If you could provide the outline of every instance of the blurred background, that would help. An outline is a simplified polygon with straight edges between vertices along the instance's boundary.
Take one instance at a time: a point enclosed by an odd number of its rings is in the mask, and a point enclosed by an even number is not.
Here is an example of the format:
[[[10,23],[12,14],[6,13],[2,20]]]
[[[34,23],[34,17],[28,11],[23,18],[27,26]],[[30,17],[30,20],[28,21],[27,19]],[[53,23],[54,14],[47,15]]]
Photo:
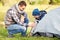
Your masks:
[[[60,0],[24,0],[27,3],[27,6],[25,10],[28,13],[29,18],[32,18],[30,17],[31,15],[29,15],[30,14],[32,13],[32,11],[34,8],[39,8],[39,10],[43,10],[46,9],[48,6],[51,6],[51,7],[50,7],[47,9],[48,12],[49,10],[54,9],[56,7],[60,5]],[[21,0],[0,0],[0,13],[1,15],[0,16],[4,16],[4,15],[8,9],[10,8],[11,6],[13,6],[14,4],[19,3]],[[3,21],[3,17],[0,18],[0,21]],[[52,5],[52,6],[51,5]],[[31,20],[32,21],[32,20]]]
[[[41,4],[55,4],[59,5],[60,4],[60,0],[23,0],[27,2],[26,3],[30,5]],[[0,6],[5,6],[8,5],[6,6],[12,5],[22,0],[0,0]]]

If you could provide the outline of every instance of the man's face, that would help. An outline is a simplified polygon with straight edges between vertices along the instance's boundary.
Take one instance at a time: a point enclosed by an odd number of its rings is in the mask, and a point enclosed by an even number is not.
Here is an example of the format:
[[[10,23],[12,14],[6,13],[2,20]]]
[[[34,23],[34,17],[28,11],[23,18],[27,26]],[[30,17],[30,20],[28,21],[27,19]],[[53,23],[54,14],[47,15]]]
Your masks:
[[[33,17],[39,19],[40,16],[35,16]]]
[[[21,7],[19,4],[19,8],[22,12],[24,10],[26,6],[22,5]]]

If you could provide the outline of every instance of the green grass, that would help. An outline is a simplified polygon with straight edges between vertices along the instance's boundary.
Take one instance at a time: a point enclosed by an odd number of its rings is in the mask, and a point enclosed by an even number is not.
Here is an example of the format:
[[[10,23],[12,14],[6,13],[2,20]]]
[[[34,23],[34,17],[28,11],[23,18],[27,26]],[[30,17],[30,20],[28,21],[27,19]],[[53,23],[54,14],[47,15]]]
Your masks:
[[[8,36],[8,32],[7,31],[2,24],[1,26],[0,24],[0,40],[60,40],[58,38],[54,38],[42,37],[27,37],[29,36],[25,37],[21,37],[21,35],[19,34],[15,34],[14,36],[16,37],[10,38],[6,37]]]
[[[13,35],[16,37],[10,38],[7,37],[8,35],[7,31],[2,24],[1,26],[0,24],[0,40],[60,40],[58,38],[54,38],[42,37],[21,37],[20,34]]]

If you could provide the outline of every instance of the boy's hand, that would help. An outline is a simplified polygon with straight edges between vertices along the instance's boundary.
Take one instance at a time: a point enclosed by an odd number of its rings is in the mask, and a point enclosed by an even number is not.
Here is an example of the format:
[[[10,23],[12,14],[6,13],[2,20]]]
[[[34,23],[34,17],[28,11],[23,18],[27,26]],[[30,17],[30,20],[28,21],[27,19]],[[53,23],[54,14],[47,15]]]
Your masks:
[[[33,27],[37,25],[36,24],[35,22],[31,22],[27,25],[29,25],[29,27]]]
[[[29,32],[28,37],[33,35],[30,33]]]

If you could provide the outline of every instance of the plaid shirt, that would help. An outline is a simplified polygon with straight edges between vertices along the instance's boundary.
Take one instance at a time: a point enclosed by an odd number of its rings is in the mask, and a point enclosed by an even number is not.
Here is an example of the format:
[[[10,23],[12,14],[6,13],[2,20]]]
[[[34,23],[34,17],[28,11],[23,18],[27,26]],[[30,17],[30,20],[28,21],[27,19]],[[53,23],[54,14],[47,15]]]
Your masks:
[[[17,24],[15,23],[22,25],[27,25],[27,23],[22,23],[20,22],[21,16],[21,14],[25,14],[22,16],[26,17],[24,18],[27,19],[28,22],[27,14],[23,11],[20,11],[18,8],[18,4],[15,5],[8,10],[5,17],[5,25],[8,26],[12,24]]]

